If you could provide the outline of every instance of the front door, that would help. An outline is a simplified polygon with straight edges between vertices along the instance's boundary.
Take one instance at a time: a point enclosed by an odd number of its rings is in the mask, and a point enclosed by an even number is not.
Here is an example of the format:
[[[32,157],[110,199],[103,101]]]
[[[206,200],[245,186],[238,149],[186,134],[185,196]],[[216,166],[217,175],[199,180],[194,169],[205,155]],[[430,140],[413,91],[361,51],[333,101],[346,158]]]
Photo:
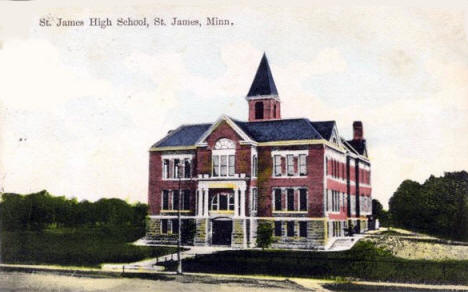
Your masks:
[[[212,244],[215,245],[231,245],[232,224],[232,220],[213,220],[212,233]]]

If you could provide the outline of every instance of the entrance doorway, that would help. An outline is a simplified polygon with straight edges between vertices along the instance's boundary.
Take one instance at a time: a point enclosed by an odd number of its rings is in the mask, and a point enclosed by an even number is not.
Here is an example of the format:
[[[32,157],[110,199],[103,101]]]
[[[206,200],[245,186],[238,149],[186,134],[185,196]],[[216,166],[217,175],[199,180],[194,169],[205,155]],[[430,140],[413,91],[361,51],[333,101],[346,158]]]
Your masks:
[[[232,220],[222,218],[224,219],[214,219],[212,222],[212,244],[215,245],[231,245],[232,224]]]

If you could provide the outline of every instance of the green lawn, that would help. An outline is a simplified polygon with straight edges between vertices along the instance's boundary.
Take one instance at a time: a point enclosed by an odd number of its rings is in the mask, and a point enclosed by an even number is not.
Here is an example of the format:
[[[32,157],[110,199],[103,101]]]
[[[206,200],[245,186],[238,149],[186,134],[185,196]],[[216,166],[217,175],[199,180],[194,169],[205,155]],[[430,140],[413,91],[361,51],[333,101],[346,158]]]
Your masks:
[[[390,252],[375,247],[374,243],[363,241],[356,244],[351,250],[342,252],[316,252],[310,251],[260,250],[226,251],[214,254],[200,256],[194,259],[185,260],[183,264],[184,271],[218,273],[241,274],[252,274],[305,277],[328,278],[353,278],[382,281],[446,283],[468,284],[468,261],[446,261],[408,260],[392,256]],[[168,269],[174,269],[173,264],[169,264]]]
[[[125,263],[137,261],[147,258],[159,256],[175,252],[177,248],[169,247],[143,247],[131,245],[130,242],[136,240],[141,232],[131,227],[102,227],[96,228],[56,229],[47,229],[41,232],[37,231],[1,232],[1,246],[2,262],[12,264],[46,264],[74,266],[98,267],[104,263]]]

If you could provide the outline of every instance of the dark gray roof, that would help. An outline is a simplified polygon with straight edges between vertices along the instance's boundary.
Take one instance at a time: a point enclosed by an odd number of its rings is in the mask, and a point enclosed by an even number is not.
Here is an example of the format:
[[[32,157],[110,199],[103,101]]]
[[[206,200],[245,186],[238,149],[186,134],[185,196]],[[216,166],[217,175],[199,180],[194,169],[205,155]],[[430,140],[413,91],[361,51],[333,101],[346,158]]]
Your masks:
[[[231,118],[232,121],[238,125],[240,129],[246,133],[250,138],[257,142],[283,141],[288,140],[325,139],[329,140],[335,121],[316,122],[312,122],[305,118],[293,119],[288,119],[254,122],[242,122]],[[153,147],[184,146],[193,146],[198,140],[209,128],[212,124],[198,124],[196,125],[184,125],[168,133],[166,137],[153,145]]]
[[[344,146],[350,151],[356,154],[359,154],[359,152],[352,147],[348,142],[348,141],[343,138],[341,138],[341,140]]]
[[[321,139],[322,137],[318,131],[314,128],[308,119],[305,119],[288,119],[254,122],[242,122],[233,120],[242,130],[254,140],[258,142],[280,141],[285,140]]]
[[[264,95],[278,95],[277,89],[268,63],[265,53],[262,58],[251,86],[249,91],[247,97],[259,96]]]
[[[172,131],[168,132],[168,135],[159,141],[155,143],[152,147],[156,147],[179,146],[189,146],[194,145],[204,132],[206,132],[211,125],[212,124],[196,124],[192,125],[184,125]]]
[[[319,121],[317,122],[311,122],[311,123],[315,129],[319,132],[324,139],[329,140],[333,131],[334,125],[335,125],[335,121]]]
[[[353,148],[361,155],[365,156],[367,155],[366,150],[366,140],[364,139],[360,140],[348,140],[347,143],[349,143],[352,147]]]

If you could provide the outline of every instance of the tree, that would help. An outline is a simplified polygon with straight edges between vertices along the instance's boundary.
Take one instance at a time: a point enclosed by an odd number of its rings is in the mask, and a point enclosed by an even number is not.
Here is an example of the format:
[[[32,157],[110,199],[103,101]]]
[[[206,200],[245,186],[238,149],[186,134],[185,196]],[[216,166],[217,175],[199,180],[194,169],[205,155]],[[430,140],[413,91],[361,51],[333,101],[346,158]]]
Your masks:
[[[382,205],[377,199],[373,199],[372,202],[372,213],[374,217],[374,218],[378,219],[381,225],[384,226],[388,226],[389,224],[389,216],[388,211],[384,210]]]
[[[266,248],[270,247],[273,242],[273,236],[272,238],[273,233],[273,229],[271,224],[269,223],[260,223],[257,228],[257,240],[256,238],[257,247],[261,247],[263,251]]]
[[[188,245],[194,244],[193,243],[196,233],[196,225],[194,221],[192,220],[182,220],[181,231],[182,243]]]
[[[148,204],[138,203],[131,205],[124,201],[119,199],[101,199],[96,202],[83,201],[79,202],[74,198],[68,199],[63,196],[53,196],[45,190],[39,192],[26,195],[7,193],[2,194],[0,205],[0,218],[1,230],[6,230],[11,231],[28,229],[33,230],[41,230],[45,228],[75,227],[80,226],[104,226],[109,227],[113,226],[115,230],[122,232],[124,225],[128,229],[135,229],[135,236],[143,236],[145,231],[145,220],[148,208]]]
[[[421,186],[419,183],[407,180],[401,184],[390,200],[390,211],[392,221],[396,226],[400,226],[411,230],[423,232],[456,240],[468,240],[468,174],[465,170],[460,172],[451,172],[445,173],[443,177],[438,177],[430,176]]]
[[[420,222],[421,212],[425,212],[419,208],[414,207],[420,205],[422,197],[421,194],[421,185],[417,182],[409,180],[404,180],[390,199],[389,204],[389,211],[392,219],[392,223],[397,226],[416,229],[420,227]]]

